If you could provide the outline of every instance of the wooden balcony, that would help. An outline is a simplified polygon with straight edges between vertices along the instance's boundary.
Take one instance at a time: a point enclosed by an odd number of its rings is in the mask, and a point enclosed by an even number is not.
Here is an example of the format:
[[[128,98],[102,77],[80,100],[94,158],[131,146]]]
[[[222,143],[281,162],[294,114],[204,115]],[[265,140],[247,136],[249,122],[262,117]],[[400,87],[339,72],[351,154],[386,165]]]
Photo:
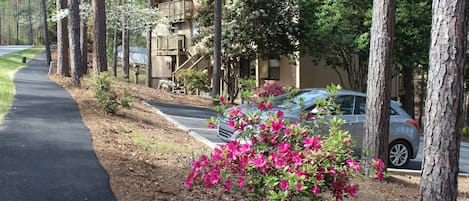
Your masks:
[[[184,53],[185,45],[185,36],[183,35],[161,35],[159,36],[153,37],[152,42],[152,44],[156,44],[154,49],[153,47],[153,55],[162,56],[182,55]]]
[[[166,17],[172,22],[178,22],[183,21],[187,19],[192,19],[193,15],[193,2],[190,0],[175,0],[171,1],[163,2],[157,4],[159,9],[162,16]]]

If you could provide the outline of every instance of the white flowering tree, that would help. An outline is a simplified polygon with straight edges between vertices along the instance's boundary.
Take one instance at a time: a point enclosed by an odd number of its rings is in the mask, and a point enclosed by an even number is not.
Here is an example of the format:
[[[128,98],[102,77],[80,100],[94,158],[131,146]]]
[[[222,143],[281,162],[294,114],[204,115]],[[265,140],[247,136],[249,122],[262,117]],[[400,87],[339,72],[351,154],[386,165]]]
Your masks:
[[[114,35],[113,68],[116,69],[117,63],[115,62],[117,59],[117,48],[118,30],[122,32],[123,60],[123,73],[125,78],[129,78],[129,44],[128,44],[130,35],[142,35],[149,31],[157,24],[163,22],[159,12],[156,8],[150,8],[143,1],[131,0],[120,0],[119,2],[113,1],[108,1],[109,12],[107,14],[107,23],[110,27],[114,27]],[[151,58],[150,54],[147,58]]]

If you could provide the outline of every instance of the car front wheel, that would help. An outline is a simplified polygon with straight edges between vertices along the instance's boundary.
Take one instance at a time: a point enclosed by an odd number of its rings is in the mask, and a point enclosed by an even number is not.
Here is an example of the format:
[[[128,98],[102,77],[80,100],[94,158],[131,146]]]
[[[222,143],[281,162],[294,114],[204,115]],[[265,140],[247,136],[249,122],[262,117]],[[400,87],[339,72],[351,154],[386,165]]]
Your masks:
[[[410,147],[407,142],[400,140],[392,143],[391,144],[389,148],[389,166],[399,168],[406,166],[409,163],[411,151]]]

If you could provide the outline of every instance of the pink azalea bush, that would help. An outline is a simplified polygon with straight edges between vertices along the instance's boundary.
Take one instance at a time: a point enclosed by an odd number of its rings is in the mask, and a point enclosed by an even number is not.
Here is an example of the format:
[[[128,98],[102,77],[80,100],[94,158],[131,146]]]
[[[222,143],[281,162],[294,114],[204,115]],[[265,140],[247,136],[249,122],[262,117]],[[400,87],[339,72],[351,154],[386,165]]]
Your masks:
[[[257,199],[280,200],[288,200],[303,197],[313,200],[321,200],[321,193],[331,193],[338,200],[357,194],[358,186],[352,183],[352,178],[361,177],[361,165],[354,158],[352,149],[353,142],[349,133],[341,129],[344,120],[334,118],[329,121],[329,134],[317,133],[313,127],[307,125],[303,122],[289,122],[283,118],[283,111],[269,112],[272,108],[266,98],[258,103],[259,112],[251,114],[245,114],[239,107],[229,111],[229,125],[236,131],[241,132],[241,138],[250,142],[242,143],[236,140],[216,148],[210,156],[201,156],[199,160],[193,161],[191,165],[191,170],[184,184],[189,188],[194,185],[201,185],[207,188],[215,186],[221,186],[228,192],[235,190],[245,192]],[[374,160],[373,165],[376,169],[376,175],[384,173],[384,163],[379,160]],[[311,114],[303,114],[305,120],[312,118]],[[269,114],[267,118],[262,117],[265,113]]]
[[[276,96],[281,95],[285,93],[285,88],[282,86],[277,82],[273,80],[266,80],[263,86],[258,89],[257,88],[256,94],[258,97],[271,96]]]

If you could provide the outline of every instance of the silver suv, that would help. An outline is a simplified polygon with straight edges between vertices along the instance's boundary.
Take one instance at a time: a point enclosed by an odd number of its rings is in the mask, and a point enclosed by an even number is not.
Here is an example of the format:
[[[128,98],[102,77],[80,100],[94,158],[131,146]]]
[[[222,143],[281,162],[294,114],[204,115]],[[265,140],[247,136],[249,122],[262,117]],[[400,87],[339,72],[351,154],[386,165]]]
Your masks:
[[[401,108],[399,102],[393,101],[391,103],[389,142],[389,165],[396,167],[403,167],[407,165],[410,159],[414,159],[418,153],[419,139],[418,124]],[[349,131],[355,141],[355,152],[361,154],[364,131],[366,104],[366,94],[359,92],[346,90],[342,90],[336,93],[336,103],[340,105],[341,110],[341,114],[336,116],[346,121],[343,127]],[[315,110],[316,99],[325,99],[327,96],[327,91],[324,89],[309,89],[302,90],[291,99],[284,95],[274,98],[274,106],[273,111],[281,109],[284,113],[284,117],[290,121],[299,121],[299,116],[302,111],[311,111]],[[232,132],[235,130],[227,125],[227,117],[219,119],[218,135],[221,140],[228,142],[238,138],[239,132]],[[245,113],[254,112],[258,109],[255,105],[244,104],[239,106]],[[300,100],[304,100],[304,106],[300,107]]]

